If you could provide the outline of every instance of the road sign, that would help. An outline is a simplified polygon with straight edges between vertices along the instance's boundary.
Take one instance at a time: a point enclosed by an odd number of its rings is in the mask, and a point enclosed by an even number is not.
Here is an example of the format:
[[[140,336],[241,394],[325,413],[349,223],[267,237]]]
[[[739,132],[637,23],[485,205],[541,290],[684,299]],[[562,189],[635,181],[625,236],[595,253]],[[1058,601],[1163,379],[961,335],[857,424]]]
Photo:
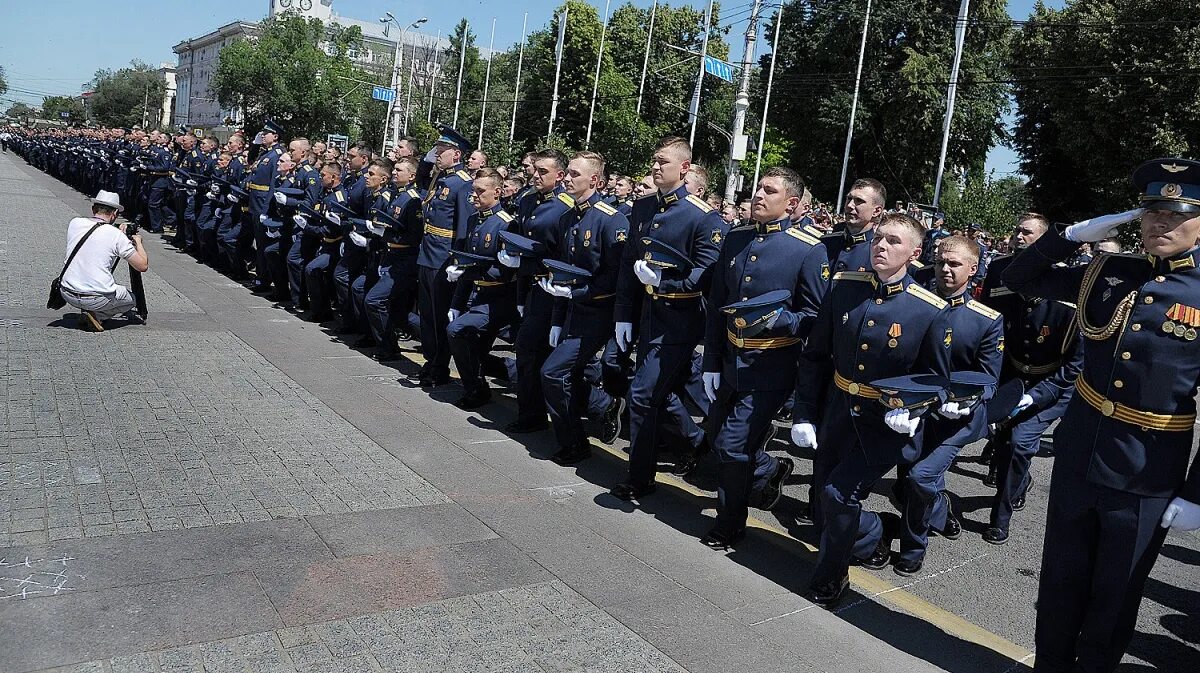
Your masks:
[[[372,98],[378,100],[392,102],[395,97],[395,90],[386,87],[376,86],[372,90]]]
[[[64,119],[66,119],[70,117],[70,113],[66,111],[62,111],[61,113],[60,111],[60,117]]]
[[[704,67],[705,72],[732,83],[734,81],[733,66],[725,62],[710,56],[705,56]]]

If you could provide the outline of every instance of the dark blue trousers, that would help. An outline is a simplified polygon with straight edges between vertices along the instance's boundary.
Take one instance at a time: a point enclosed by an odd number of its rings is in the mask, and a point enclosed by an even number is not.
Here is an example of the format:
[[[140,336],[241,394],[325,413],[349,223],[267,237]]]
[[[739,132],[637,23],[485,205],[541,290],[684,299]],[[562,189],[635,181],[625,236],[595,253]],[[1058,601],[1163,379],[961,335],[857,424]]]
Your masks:
[[[829,474],[820,492],[821,514],[823,522],[820,533],[820,548],[811,581],[814,585],[821,582],[835,581],[846,575],[852,557],[865,558],[872,553],[882,537],[882,522],[877,513],[863,510],[862,501],[868,497],[874,484],[893,468],[895,464],[870,465],[860,447],[854,446],[843,452],[839,461]],[[852,426],[846,429],[851,438],[856,431]],[[819,446],[819,452],[833,447]]]
[[[481,360],[490,350],[499,331],[513,322],[516,317],[516,305],[515,296],[493,302],[474,305],[449,324],[446,331],[448,338],[448,348],[451,353],[465,391],[469,394],[489,387],[481,372]]]
[[[377,343],[389,347],[394,345],[397,320],[407,319],[407,308],[415,297],[417,290],[417,275],[416,254],[415,250],[411,253],[386,252],[381,258],[381,263],[377,269],[378,279],[367,292],[364,299],[364,310],[371,335]]]
[[[340,315],[343,329],[350,330],[357,330],[365,324],[365,320],[357,313],[352,294],[352,285],[357,278],[362,275],[367,263],[367,252],[365,248],[355,245],[347,239],[343,246],[341,259],[337,263],[333,272],[333,281],[336,297],[336,302]]]
[[[240,278],[246,275],[246,268],[242,250],[242,242],[244,238],[242,221],[245,215],[240,206],[235,204],[225,212],[218,227],[217,238],[220,259],[233,277]]]
[[[676,402],[690,374],[692,354],[696,344],[653,344],[641,343],[638,347],[638,362],[629,393],[630,427],[630,482],[636,486],[648,485],[655,479],[660,432],[669,419],[695,426],[685,411],[681,414],[668,408],[668,404],[674,392]],[[686,427],[681,430],[683,436],[692,436],[691,429]]]
[[[717,528],[724,533],[733,534],[745,528],[750,500],[761,492],[777,468],[779,461],[760,447],[779,406],[791,390],[734,391],[731,386],[723,385],[711,410],[711,419],[719,425],[712,443],[719,465]]]
[[[518,422],[542,422],[547,412],[542,383],[541,369],[551,350],[548,341],[552,318],[553,298],[538,288],[532,288],[527,298],[525,312],[514,343],[518,376],[517,380]]]
[[[448,376],[451,356],[447,333],[449,322],[448,316],[454,285],[446,279],[445,272],[446,263],[436,269],[424,266],[418,267],[418,300],[420,316],[421,348],[426,362],[421,370],[422,374],[437,377]]]
[[[315,257],[305,266],[304,273],[306,287],[308,292],[310,309],[315,316],[325,316],[329,313],[332,301],[335,295],[332,274],[340,258],[339,249],[340,243],[323,244]]]
[[[948,515],[946,500],[939,495],[945,490],[945,474],[962,448],[956,445],[941,444],[924,453],[920,460],[910,466],[901,466],[899,474],[903,524],[900,536],[900,556],[907,561],[922,561],[925,555],[930,530],[940,530],[945,527]]]
[[[541,368],[542,388],[555,434],[560,446],[566,448],[587,445],[588,441],[582,417],[595,403],[592,399],[597,396],[601,398],[597,403],[606,409],[612,398],[600,388],[594,386],[586,379],[585,372],[608,339],[607,332],[581,336],[564,336],[548,356]]]
[[[289,294],[294,305],[301,309],[307,306],[308,300],[305,286],[304,271],[306,266],[315,256],[321,242],[319,237],[302,231],[297,231],[292,238],[292,244],[287,253],[286,262]]]
[[[162,232],[165,226],[175,225],[175,214],[171,204],[171,193],[169,189],[170,182],[167,177],[154,177],[149,189],[147,206],[149,215],[149,230],[155,233]]]
[[[1072,396],[1072,392],[1068,391],[1049,409],[1038,411],[1030,409],[1018,416],[1006,429],[999,432],[993,440],[995,448],[993,459],[999,467],[998,472],[997,492],[993,500],[990,525],[1007,530],[1013,513],[1012,503],[1024,493],[1029,484],[1031,461],[1040,449],[1042,435],[1054,420],[1062,416]]]
[[[221,211],[215,202],[206,198],[201,206],[199,215],[196,222],[196,233],[197,255],[198,259],[205,262],[210,262],[216,259],[217,251],[217,235],[219,218]]]

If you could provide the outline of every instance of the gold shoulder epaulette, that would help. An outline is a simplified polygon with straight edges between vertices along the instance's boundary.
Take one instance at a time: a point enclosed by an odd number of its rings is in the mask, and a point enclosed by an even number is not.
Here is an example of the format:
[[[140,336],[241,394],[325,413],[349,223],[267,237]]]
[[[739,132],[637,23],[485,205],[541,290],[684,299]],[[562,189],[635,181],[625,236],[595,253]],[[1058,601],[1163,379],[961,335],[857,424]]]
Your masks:
[[[635,199],[635,202],[644,200],[649,199],[656,199],[657,197],[656,193],[652,192]]]
[[[967,303],[966,307],[984,316],[990,320],[994,320],[1000,317],[1001,314],[997,311],[977,300],[973,300]]]
[[[874,282],[874,274],[871,272],[847,271],[841,271],[834,274],[833,279],[834,281],[843,280],[850,280],[864,282]]]
[[[506,223],[511,223],[514,218],[507,211],[501,210],[495,214]]]
[[[345,202],[345,196],[343,191],[339,189],[335,194],[335,197],[338,202]]]
[[[605,214],[610,216],[616,214],[617,210],[608,204],[602,201],[596,203],[594,207],[599,211]]]
[[[472,181],[472,178],[469,172],[464,169],[460,169],[456,174],[465,181]]]
[[[935,294],[915,283],[911,283],[906,288],[906,292],[915,296],[940,309],[947,307],[947,302],[942,299]]]
[[[801,228],[807,233],[815,238],[819,239],[826,233],[818,229],[812,225],[805,225]]]
[[[916,269],[921,269],[926,266],[918,260],[915,260],[911,262],[910,261],[909,266]]]
[[[275,147],[274,150],[277,155],[281,155],[283,154],[283,150],[279,147]]]
[[[392,197],[390,192],[385,190],[385,191],[381,192],[380,196],[385,200],[390,201]]]
[[[575,201],[571,196],[565,193],[558,193],[558,199],[563,203],[569,207],[574,207]]]
[[[713,211],[712,207],[702,199],[694,195],[690,194],[686,198],[686,200],[694,205],[704,213],[708,213]]]
[[[820,240],[817,238],[805,232],[802,228],[797,227],[793,227],[786,230],[787,234],[804,242],[814,246],[820,244]]]
[[[408,188],[407,193],[411,198],[419,198],[419,192],[415,189],[409,189]]]

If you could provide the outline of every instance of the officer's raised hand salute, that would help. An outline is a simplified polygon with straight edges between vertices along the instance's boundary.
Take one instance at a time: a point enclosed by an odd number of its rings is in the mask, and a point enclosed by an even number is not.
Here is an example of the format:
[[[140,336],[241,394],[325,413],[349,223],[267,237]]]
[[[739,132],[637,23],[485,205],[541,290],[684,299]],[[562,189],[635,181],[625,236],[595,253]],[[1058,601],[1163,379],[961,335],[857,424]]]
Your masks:
[[[880,403],[882,392],[870,382],[894,376],[927,373],[948,376],[953,331],[949,325],[945,301],[914,283],[907,273],[908,264],[920,255],[924,228],[907,214],[886,214],[874,233],[870,272],[843,271],[834,275],[833,283],[822,304],[798,369],[793,434],[799,445],[815,448],[813,516],[821,529],[820,551],[806,597],[818,604],[831,607],[840,600],[848,584],[848,567],[852,561],[872,569],[887,567],[890,545],[879,515],[863,511],[861,503],[876,481],[897,465],[915,460],[920,452],[922,421],[905,409],[886,410]]]
[[[1200,162],[1169,158],[1146,162],[1132,174],[1145,210],[1090,220],[1042,237],[1013,260],[1004,274],[1005,284],[1020,293],[1077,302],[1083,342],[1083,365],[1074,397],[1054,434],[1056,456],[1051,486],[1038,598],[1036,671],[1114,671],[1132,635],[1144,586],[1169,527],[1185,530],[1200,528],[1200,456],[1188,467],[1196,419],[1195,397],[1200,377],[1200,350],[1196,343],[1200,321]],[[1055,266],[1075,253],[1082,243],[1107,239],[1115,226],[1141,216],[1141,241],[1148,255],[1100,254],[1086,267]]]
[[[826,291],[830,275],[826,250],[817,238],[799,227],[790,227],[790,215],[799,206],[804,187],[802,179],[791,169],[779,167],[768,170],[760,180],[751,208],[754,224],[730,230],[714,268],[705,340],[703,370],[706,392],[712,402],[709,417],[718,429],[711,443],[720,463],[717,523],[701,542],[718,550],[730,547],[744,536],[748,507],[753,498],[762,509],[770,509],[779,501],[784,483],[795,467],[790,459],[776,459],[765,451],[764,441],[776,412],[794,388],[798,358]]]

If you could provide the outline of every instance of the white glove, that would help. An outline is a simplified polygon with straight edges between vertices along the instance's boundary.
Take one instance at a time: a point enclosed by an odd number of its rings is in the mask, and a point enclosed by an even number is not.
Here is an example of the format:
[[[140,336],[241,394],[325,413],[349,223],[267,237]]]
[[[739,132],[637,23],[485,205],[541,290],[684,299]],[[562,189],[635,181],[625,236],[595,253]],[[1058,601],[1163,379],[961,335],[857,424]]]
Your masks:
[[[190,187],[198,187],[198,183],[194,180],[190,179],[188,180],[187,180],[185,184]]]
[[[884,417],[885,424],[891,429],[897,433],[910,435],[914,437],[921,418],[912,418],[908,409],[895,409],[886,413]]]
[[[557,326],[551,326],[549,334],[549,344],[552,348],[556,348],[558,346],[561,336],[562,328]]]
[[[718,372],[705,372],[701,374],[706,396],[710,402],[715,402],[717,396],[717,392],[721,384],[721,374]]]
[[[1160,522],[1161,527],[1174,529],[1178,531],[1190,531],[1200,529],[1200,505],[1175,496],[1171,501],[1165,511]]]
[[[382,236],[385,231],[385,227],[379,226],[369,221],[366,226],[368,230],[373,234],[377,236]]]
[[[571,297],[571,289],[565,286],[552,284],[548,279],[544,278],[538,280],[539,287],[544,291],[554,297],[567,298]]]
[[[192,189],[189,189],[185,190],[186,194],[190,197],[194,197],[196,194],[196,190]]]
[[[281,192],[275,192],[273,195],[274,200],[279,204],[282,205],[286,204],[287,199],[286,195]]]
[[[619,350],[623,352],[627,352],[632,338],[632,323],[624,322],[616,322],[615,327],[614,334]]]
[[[648,285],[654,287],[658,287],[662,279],[662,271],[656,267],[652,267],[643,260],[637,260],[634,264],[633,268],[636,276],[644,285]]]
[[[957,402],[948,402],[939,408],[938,413],[944,417],[951,420],[960,419],[970,415],[973,409],[968,405],[961,405]]]
[[[260,222],[265,222],[267,219],[267,215],[265,214],[260,214],[259,219]]]
[[[455,282],[464,274],[465,270],[461,269],[456,265],[450,265],[445,269],[446,277],[449,282]]]
[[[447,317],[449,322],[453,322],[461,315],[461,311],[452,308],[448,310]]]
[[[523,304],[518,304],[517,309],[517,310],[519,317],[523,317],[525,312],[525,308]]]
[[[136,165],[132,165],[134,166],[130,166],[129,171],[137,173],[140,169],[140,167]]]
[[[1139,219],[1142,215],[1145,209],[1134,209],[1121,213],[1101,216],[1082,221],[1068,226],[1063,233],[1064,238],[1076,242],[1098,242],[1115,236],[1119,226],[1134,220]]]
[[[772,329],[778,321],[782,314],[782,312],[775,312],[768,318],[765,325],[766,329]]]
[[[1034,402],[1032,397],[1028,394],[1024,394],[1014,409],[1010,412],[1010,416],[1024,410],[1033,405]]]
[[[336,225],[340,226],[342,222],[340,216],[334,213],[326,214],[327,219],[332,222]]]
[[[206,193],[206,197],[211,200],[219,200],[219,192],[215,190],[211,190]]]
[[[349,238],[351,242],[355,245],[359,247],[366,247],[368,243],[367,239],[363,236],[353,231],[349,233]]]
[[[299,228],[303,230],[307,227],[307,220],[303,215],[299,214],[295,214],[292,218],[295,225]]]
[[[511,256],[506,251],[500,250],[497,255],[498,261],[503,265],[510,268],[519,268],[520,264],[520,256]]]
[[[230,193],[232,194],[227,195],[227,199],[230,203],[237,204],[239,201],[238,197],[234,194]]]
[[[265,233],[268,238],[276,239],[282,236],[281,230],[268,228]]]
[[[793,443],[802,448],[818,448],[816,436],[815,427],[812,423],[799,423],[792,425],[791,431],[791,439]]]

